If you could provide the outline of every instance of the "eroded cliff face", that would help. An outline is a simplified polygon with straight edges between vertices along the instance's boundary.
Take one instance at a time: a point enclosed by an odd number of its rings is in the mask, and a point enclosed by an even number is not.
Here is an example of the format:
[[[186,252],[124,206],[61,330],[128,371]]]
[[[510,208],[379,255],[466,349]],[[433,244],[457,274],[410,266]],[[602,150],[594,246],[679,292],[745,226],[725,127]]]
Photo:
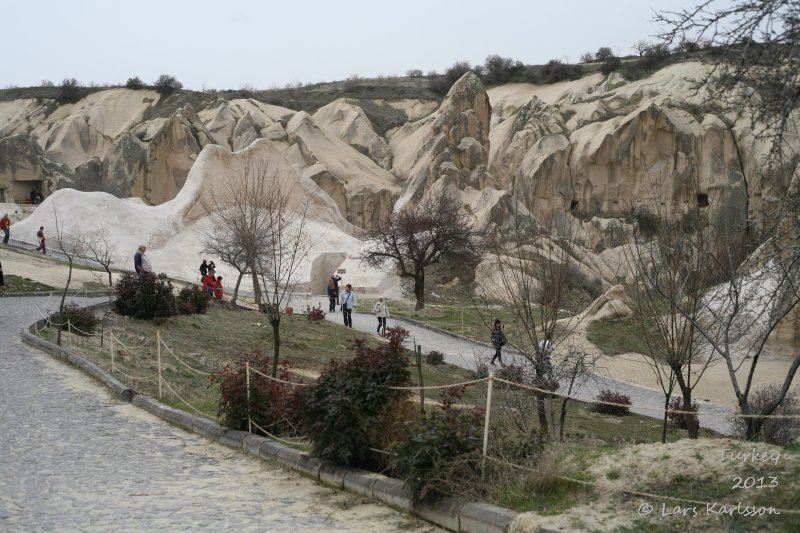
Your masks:
[[[238,152],[260,140],[268,140],[297,168],[329,195],[349,223],[366,228],[381,223],[392,210],[418,202],[435,187],[449,187],[473,213],[488,221],[502,221],[521,205],[542,223],[572,215],[584,220],[578,233],[581,244],[596,249],[614,245],[626,231],[610,233],[608,220],[643,210],[658,214],[680,213],[696,205],[728,220],[754,219],[770,208],[789,186],[792,170],[781,176],[763,174],[760,162],[768,147],[753,136],[758,127],[704,106],[704,95],[695,91],[692,82],[706,72],[702,65],[689,63],[670,66],[648,78],[630,83],[613,74],[605,78],[596,74],[575,81],[543,86],[515,84],[485,90],[478,77],[470,72],[455,83],[440,105],[431,112],[431,103],[405,100],[380,104],[405,109],[416,119],[382,137],[354,101],[336,101],[310,115],[251,99],[218,100],[197,110],[187,105],[166,117],[144,120],[147,110],[161,99],[157,92],[116,89],[95,93],[72,105],[29,99],[0,103],[0,186],[12,191],[26,189],[20,182],[40,180],[45,193],[60,187],[106,191],[120,197],[137,196],[155,206],[176,197],[203,147],[211,143]]]

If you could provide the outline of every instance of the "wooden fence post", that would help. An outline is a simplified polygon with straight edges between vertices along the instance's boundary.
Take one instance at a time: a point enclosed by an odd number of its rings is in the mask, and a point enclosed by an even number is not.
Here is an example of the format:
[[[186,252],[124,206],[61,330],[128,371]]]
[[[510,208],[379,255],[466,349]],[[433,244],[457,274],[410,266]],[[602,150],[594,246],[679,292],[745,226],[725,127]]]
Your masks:
[[[485,477],[485,464],[488,448],[488,435],[489,429],[492,398],[494,374],[494,371],[490,368],[489,373],[487,389],[487,397],[485,413],[484,431],[483,440],[481,473],[482,481]]]
[[[250,370],[249,361],[246,361],[246,379],[247,401],[247,406],[248,428],[248,432],[252,434],[252,426],[250,404]]]
[[[158,389],[159,399],[163,398],[162,397],[162,376],[161,353],[161,345],[160,330],[157,330],[157,350],[158,372]]]

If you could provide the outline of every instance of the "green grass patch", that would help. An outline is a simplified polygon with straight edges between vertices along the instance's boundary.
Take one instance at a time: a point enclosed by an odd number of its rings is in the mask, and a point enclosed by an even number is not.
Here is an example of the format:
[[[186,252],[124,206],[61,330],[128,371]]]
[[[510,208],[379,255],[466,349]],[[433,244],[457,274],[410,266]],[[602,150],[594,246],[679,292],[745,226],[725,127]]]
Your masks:
[[[588,340],[602,350],[605,355],[613,356],[631,352],[642,354],[649,354],[648,346],[636,331],[642,326],[638,320],[629,318],[627,319],[597,320],[589,323],[586,330]]]
[[[23,277],[15,275],[5,275],[4,278],[5,288],[6,292],[13,293],[47,292],[61,290],[51,286]]]

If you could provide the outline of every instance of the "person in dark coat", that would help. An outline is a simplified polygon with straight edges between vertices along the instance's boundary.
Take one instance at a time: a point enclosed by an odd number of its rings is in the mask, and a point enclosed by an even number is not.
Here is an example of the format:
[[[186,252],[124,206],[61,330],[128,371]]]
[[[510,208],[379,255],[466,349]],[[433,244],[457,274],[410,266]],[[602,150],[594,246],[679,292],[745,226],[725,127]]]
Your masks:
[[[334,312],[338,298],[338,292],[337,281],[334,280],[333,274],[329,279],[327,289],[327,293],[329,300],[329,312]]]
[[[507,339],[502,328],[501,321],[497,318],[494,322],[494,326],[491,331],[490,340],[496,351],[490,362],[490,364],[494,365],[495,359],[498,359],[501,365],[503,365],[501,354],[502,347],[507,343]]]
[[[205,259],[203,259],[199,269],[201,274],[201,278],[206,276],[208,272],[208,265]]]

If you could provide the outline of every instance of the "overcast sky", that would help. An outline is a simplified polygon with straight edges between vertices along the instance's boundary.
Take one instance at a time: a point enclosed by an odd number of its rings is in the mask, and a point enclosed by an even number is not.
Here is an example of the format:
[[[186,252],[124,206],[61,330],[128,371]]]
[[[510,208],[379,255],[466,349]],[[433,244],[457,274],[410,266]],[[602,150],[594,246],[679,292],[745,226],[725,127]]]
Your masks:
[[[692,6],[698,0],[498,0],[476,1],[405,0],[399,2],[348,0],[329,1],[163,0],[1,0],[4,50],[0,56],[0,87],[39,85],[43,79],[59,83],[65,78],[75,78],[83,84],[124,83],[129,77],[138,76],[148,84],[164,73],[176,76],[187,88],[239,89],[246,84],[261,89],[293,83],[341,80],[353,76],[403,75],[410,69],[445,71],[457,59],[481,65],[488,54],[497,54],[535,65],[554,58],[576,62],[581,54],[607,45],[620,55],[631,54],[631,44],[640,39],[651,39],[659,28],[652,20],[654,11]]]

